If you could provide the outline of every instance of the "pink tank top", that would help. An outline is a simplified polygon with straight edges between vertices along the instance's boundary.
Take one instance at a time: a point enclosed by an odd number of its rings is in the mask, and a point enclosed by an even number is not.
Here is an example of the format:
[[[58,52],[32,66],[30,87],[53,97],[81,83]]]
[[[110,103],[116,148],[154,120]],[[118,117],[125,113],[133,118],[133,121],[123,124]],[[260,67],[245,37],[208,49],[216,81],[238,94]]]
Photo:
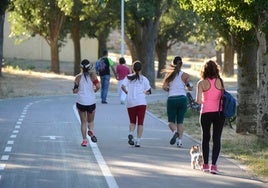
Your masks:
[[[215,78],[213,79],[207,79],[210,83],[210,88],[206,91],[203,92],[202,97],[202,102],[201,113],[212,112],[218,112],[219,110],[219,106],[220,100],[222,93],[222,91],[221,90],[216,88],[215,83],[216,79]],[[222,111],[222,108],[220,108],[220,111]]]

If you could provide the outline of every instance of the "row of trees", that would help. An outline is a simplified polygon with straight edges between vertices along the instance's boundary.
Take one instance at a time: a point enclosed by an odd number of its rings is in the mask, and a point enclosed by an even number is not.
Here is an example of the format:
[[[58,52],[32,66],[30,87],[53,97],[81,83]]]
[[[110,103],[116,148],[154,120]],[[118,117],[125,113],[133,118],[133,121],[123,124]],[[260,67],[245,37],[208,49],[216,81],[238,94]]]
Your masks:
[[[225,53],[223,71],[228,75],[233,75],[233,55],[236,50],[238,57],[238,95],[237,132],[242,133],[251,132],[263,137],[268,135],[268,95],[267,84],[268,80],[266,75],[268,59],[267,54],[268,16],[268,0],[262,0],[180,0],[125,0],[125,41],[130,51],[133,60],[138,59],[144,63],[144,74],[149,78],[151,85],[155,88],[155,79],[154,62],[157,54],[159,62],[159,71],[166,65],[167,50],[175,43],[179,41],[186,41],[191,37],[207,40],[217,37],[220,44],[224,45]],[[117,28],[120,24],[120,9],[121,5],[119,0],[36,0],[27,1],[21,0],[11,0],[9,9],[12,26],[12,34],[20,40],[23,36],[30,37],[38,34],[46,39],[51,48],[51,71],[59,73],[59,47],[64,44],[64,40],[69,33],[74,43],[74,74],[79,73],[80,53],[80,40],[82,36],[94,37],[99,40],[99,50],[101,51],[106,48],[106,42],[111,28]],[[157,77],[161,76],[158,70]]]
[[[238,53],[238,99],[237,124],[237,132],[242,133],[246,133],[248,132],[255,133],[260,136],[268,136],[268,81],[267,77],[268,65],[268,53],[267,49],[268,29],[268,0],[242,0],[216,0],[204,1],[196,0],[182,0],[181,5],[188,10],[192,10],[202,17],[204,21],[212,25],[225,40],[227,44],[231,44],[232,48]]]

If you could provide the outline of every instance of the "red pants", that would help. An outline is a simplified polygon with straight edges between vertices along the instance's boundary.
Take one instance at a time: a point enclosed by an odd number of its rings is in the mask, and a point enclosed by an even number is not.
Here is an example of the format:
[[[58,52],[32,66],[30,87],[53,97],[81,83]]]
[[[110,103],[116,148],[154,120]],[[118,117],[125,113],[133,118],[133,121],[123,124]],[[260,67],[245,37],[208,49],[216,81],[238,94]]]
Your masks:
[[[131,107],[126,110],[128,110],[129,120],[130,118],[130,123],[135,124],[135,126],[138,120],[138,125],[143,125],[145,116],[146,109],[146,105],[138,105],[140,106]]]

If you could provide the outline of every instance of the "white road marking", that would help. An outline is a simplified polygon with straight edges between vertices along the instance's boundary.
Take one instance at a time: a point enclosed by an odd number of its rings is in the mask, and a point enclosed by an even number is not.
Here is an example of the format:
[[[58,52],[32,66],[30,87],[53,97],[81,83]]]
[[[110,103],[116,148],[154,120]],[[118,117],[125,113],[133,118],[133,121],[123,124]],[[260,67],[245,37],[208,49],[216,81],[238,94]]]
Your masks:
[[[16,134],[20,132],[18,130],[14,130],[13,133],[14,134]]]
[[[92,142],[91,141],[89,135],[88,138],[90,141],[90,146],[92,150],[100,168],[104,177],[105,177],[107,183],[110,188],[118,188],[118,185],[109,169],[109,168],[106,163],[99,149],[97,144]],[[73,108],[74,112],[79,122],[81,124],[78,112],[76,108],[76,106],[74,103]]]
[[[0,164],[0,170],[4,170],[6,165],[7,164]]]
[[[5,148],[4,152],[11,152],[12,148],[13,147],[8,147],[10,146],[6,147]]]
[[[9,159],[9,155],[2,155],[1,160],[6,161]]]
[[[10,138],[16,138],[18,136],[16,135],[11,135]]]
[[[13,139],[12,141],[8,141],[7,144],[8,145],[13,145],[14,143]]]

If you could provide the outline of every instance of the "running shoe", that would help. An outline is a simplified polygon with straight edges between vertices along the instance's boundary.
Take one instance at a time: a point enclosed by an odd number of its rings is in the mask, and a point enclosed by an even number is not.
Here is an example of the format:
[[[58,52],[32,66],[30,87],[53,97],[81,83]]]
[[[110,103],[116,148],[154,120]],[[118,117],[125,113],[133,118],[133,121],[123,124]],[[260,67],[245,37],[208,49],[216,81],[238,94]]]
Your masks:
[[[210,173],[215,174],[219,174],[220,172],[218,170],[216,165],[211,165],[210,172]]]
[[[209,172],[210,170],[209,165],[207,164],[203,164],[202,168],[201,168],[203,172]]]
[[[179,135],[178,132],[175,132],[173,136],[170,141],[170,144],[173,145],[175,144],[176,140],[177,139]]]
[[[93,133],[93,132],[89,130],[88,133],[88,134],[91,138],[91,141],[95,143],[97,142],[97,138],[96,137]]]
[[[80,146],[87,147],[88,143],[88,141],[87,140],[83,140],[81,144],[82,145]]]
[[[134,135],[129,134],[128,137],[128,144],[130,145],[134,145],[133,136]]]
[[[179,148],[182,148],[183,147],[181,139],[179,139],[177,143],[177,147]]]
[[[140,142],[136,141],[135,143],[135,147],[140,147]]]

